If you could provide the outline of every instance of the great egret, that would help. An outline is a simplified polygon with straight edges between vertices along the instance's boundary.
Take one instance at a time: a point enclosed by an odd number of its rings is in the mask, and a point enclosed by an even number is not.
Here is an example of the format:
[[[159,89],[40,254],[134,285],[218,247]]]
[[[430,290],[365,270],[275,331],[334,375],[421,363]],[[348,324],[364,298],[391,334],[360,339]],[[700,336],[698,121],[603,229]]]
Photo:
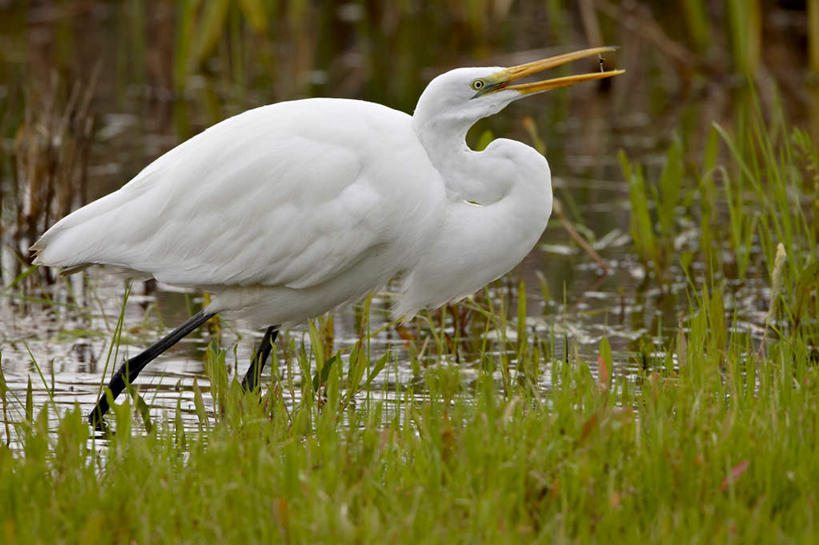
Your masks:
[[[396,316],[410,317],[423,308],[433,308],[468,295],[512,269],[535,245],[545,228],[552,209],[551,177],[547,159],[526,144],[497,138],[481,153],[467,148],[465,134],[477,120],[495,114],[516,99],[548,90],[621,74],[622,70],[603,71],[527,83],[512,82],[565,63],[614,50],[610,47],[597,47],[512,67],[458,68],[434,78],[423,92],[412,116],[378,104],[355,100],[320,98],[283,102],[253,109],[222,121],[159,157],[119,190],[86,205],[57,222],[32,246],[37,264],[77,269],[89,264],[112,265],[173,285],[202,288],[213,293],[208,306],[147,350],[124,363],[107,385],[115,398],[146,364],[217,313],[243,318],[260,327],[269,326],[242,384],[254,388],[280,326],[299,322],[360,298],[400,274],[404,284],[393,311]],[[92,425],[100,425],[109,403],[104,394],[87,418]]]

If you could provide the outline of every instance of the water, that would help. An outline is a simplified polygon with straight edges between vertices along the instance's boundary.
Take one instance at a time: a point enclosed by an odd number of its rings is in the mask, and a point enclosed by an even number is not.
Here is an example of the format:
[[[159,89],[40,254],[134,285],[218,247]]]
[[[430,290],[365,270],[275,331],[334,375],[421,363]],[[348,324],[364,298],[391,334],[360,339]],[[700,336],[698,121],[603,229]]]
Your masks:
[[[21,280],[21,252],[59,213],[25,230],[11,227],[25,192],[20,190],[19,141],[26,111],[33,112],[29,125],[51,137],[55,150],[75,149],[72,160],[57,155],[58,172],[69,178],[66,202],[75,206],[116,189],[153,158],[209,125],[252,106],[303,96],[346,96],[378,101],[408,112],[430,77],[458,65],[510,65],[587,44],[580,18],[573,10],[499,3],[490,11],[482,1],[444,8],[366,8],[353,3],[286,11],[256,31],[236,6],[229,9],[223,32],[210,44],[196,32],[186,43],[182,13],[171,3],[148,8],[138,1],[120,5],[92,2],[36,8],[0,3],[0,82],[3,212],[3,295],[0,299],[0,348],[13,421],[19,420],[29,379],[37,408],[52,399],[61,410],[79,404],[85,412],[95,402],[107,360],[109,372],[202,306],[202,295],[137,281],[123,309],[126,281],[101,269],[50,282],[41,271]],[[668,344],[687,308],[686,280],[678,269],[663,286],[637,260],[630,241],[628,192],[615,155],[622,149],[656,175],[669,141],[680,137],[698,158],[703,129],[714,119],[730,126],[742,92],[730,77],[715,78],[713,69],[675,65],[654,37],[612,24],[605,38],[623,47],[611,61],[629,71],[612,84],[586,85],[519,102],[497,116],[480,122],[469,134],[473,145],[485,131],[532,144],[532,136],[523,119],[531,119],[550,159],[555,193],[573,222],[581,226],[612,271],[607,275],[571,241],[554,216],[541,242],[517,269],[490,287],[489,300],[513,306],[520,279],[527,285],[527,329],[548,342],[554,359],[574,352],[594,367],[601,338],[607,336],[614,350],[617,374],[633,374],[656,344]],[[223,321],[220,332],[202,328],[150,366],[140,376],[141,391],[153,407],[181,407],[193,414],[193,381],[209,391],[202,358],[211,340],[227,350],[230,373],[243,373],[260,333]],[[795,120],[815,119],[808,102],[787,92],[793,85],[791,66],[805,63],[803,13],[776,7],[766,21],[768,75],[782,85],[786,112]],[[767,307],[766,277],[754,270],[728,301],[748,334],[759,338]],[[402,341],[394,328],[387,328],[372,340],[375,354],[391,349],[398,364],[373,385],[384,395],[413,380]],[[336,349],[355,343],[358,333],[356,309],[348,306],[335,312],[334,339]],[[89,116],[76,106],[64,133],[43,127],[48,119],[59,119],[75,85],[79,99],[90,88]],[[669,41],[686,45],[672,14],[660,9],[656,20]],[[377,296],[373,304],[372,330],[386,324],[389,298]],[[478,332],[472,331],[461,347],[463,372],[469,370]],[[281,343],[294,348],[308,341],[304,326],[287,331]],[[681,218],[688,227],[677,242],[682,249],[697,238],[697,218]],[[730,63],[725,43],[699,61]],[[429,334],[422,320],[409,327],[421,344]],[[115,324],[123,311],[123,335],[115,343]],[[83,141],[82,122],[94,119]],[[578,62],[576,72],[593,68]],[[494,337],[516,333],[491,331]],[[550,388],[546,372],[541,387]]]

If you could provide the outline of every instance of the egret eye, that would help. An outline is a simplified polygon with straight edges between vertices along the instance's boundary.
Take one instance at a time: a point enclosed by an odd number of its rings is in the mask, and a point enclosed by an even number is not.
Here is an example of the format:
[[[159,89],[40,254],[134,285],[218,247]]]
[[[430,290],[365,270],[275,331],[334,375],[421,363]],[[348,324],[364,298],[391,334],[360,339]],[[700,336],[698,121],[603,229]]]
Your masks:
[[[482,79],[477,79],[472,82],[471,87],[474,90],[478,91],[484,88],[485,87],[485,83]]]

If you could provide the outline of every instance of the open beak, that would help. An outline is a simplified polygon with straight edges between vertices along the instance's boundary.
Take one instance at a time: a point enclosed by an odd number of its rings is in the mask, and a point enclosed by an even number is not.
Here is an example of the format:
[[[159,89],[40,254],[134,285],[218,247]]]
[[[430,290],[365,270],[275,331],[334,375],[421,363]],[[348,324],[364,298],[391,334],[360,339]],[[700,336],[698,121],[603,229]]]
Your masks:
[[[486,90],[490,92],[504,90],[515,90],[525,95],[542,92],[547,90],[574,85],[586,81],[612,77],[624,73],[623,69],[602,71],[602,54],[615,51],[616,47],[595,47],[552,57],[520,65],[507,68],[493,75],[491,79],[493,80]],[[601,71],[555,78],[542,81],[510,85],[511,82],[524,78],[533,74],[577,60],[595,55],[601,56]]]

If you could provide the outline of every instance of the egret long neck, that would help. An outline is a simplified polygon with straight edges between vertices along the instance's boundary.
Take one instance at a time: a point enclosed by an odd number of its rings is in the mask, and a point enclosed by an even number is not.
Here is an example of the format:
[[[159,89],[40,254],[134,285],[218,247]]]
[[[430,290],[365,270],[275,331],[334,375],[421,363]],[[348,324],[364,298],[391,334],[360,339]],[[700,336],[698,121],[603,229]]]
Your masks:
[[[466,143],[466,135],[474,120],[440,116],[430,118],[416,115],[413,119],[413,127],[432,164],[440,174],[446,187],[449,200],[463,200],[483,204],[494,203],[508,193],[510,180],[495,176],[482,157],[482,153],[471,150]]]
[[[451,299],[466,296],[507,272],[523,259],[537,242],[545,227],[551,211],[552,201],[549,166],[545,159],[534,150],[522,144],[507,140],[496,140],[483,152],[461,154],[462,162],[452,164],[448,157],[440,157],[447,177],[454,171],[460,174],[473,170],[474,177],[459,180],[472,180],[473,184],[461,183],[457,186],[471,195],[480,194],[480,183],[486,184],[484,195],[491,195],[491,188],[505,187],[502,197],[481,202],[479,198],[450,199],[445,208],[443,224],[437,229],[423,257],[407,277],[403,296],[396,307],[396,315],[412,314],[422,307],[435,307]]]

